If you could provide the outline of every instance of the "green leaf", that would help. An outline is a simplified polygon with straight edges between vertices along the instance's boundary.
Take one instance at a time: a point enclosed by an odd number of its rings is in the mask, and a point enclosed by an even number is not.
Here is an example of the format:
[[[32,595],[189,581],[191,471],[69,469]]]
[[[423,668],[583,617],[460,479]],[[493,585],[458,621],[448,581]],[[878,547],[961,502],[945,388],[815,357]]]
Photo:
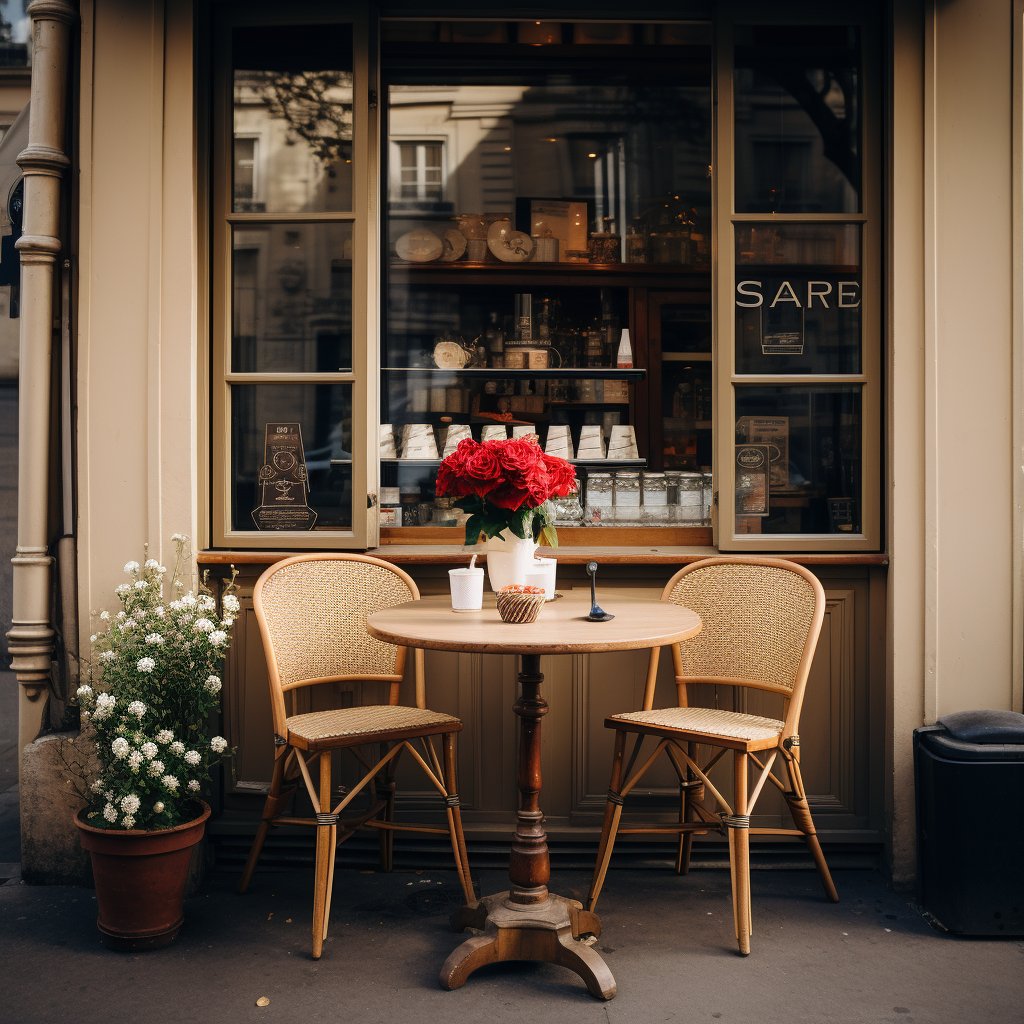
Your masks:
[[[478,513],[470,516],[465,525],[465,543],[471,546],[478,543],[485,522],[484,517]]]
[[[544,526],[541,535],[544,542],[554,549],[558,547],[557,531],[554,525],[549,524]]]

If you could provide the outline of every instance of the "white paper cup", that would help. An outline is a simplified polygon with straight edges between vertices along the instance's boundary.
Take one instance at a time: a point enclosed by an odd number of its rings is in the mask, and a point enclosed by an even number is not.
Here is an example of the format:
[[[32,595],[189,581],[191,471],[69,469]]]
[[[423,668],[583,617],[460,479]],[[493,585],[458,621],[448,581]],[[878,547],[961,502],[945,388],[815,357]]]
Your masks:
[[[471,430],[469,424],[452,424],[447,429],[444,445],[443,453],[443,457],[447,457],[453,453],[461,441],[471,437]]]
[[[402,429],[402,445],[401,458],[406,459],[434,459],[438,458],[437,444],[433,428],[430,424],[415,423],[417,424],[406,424]]]
[[[465,612],[478,610],[482,609],[482,603],[484,572],[482,568],[461,567],[449,570],[452,610],[456,612]]]
[[[613,425],[608,450],[608,459],[637,459],[638,455],[634,429],[631,425]]]
[[[545,453],[565,459],[574,458],[569,425],[551,425],[548,429],[545,447]]]
[[[481,441],[500,440],[504,441],[508,439],[507,426],[499,424],[487,424],[482,427]]]
[[[379,458],[393,458],[397,457],[397,452],[394,433],[391,424],[379,424]]]
[[[582,425],[580,440],[577,452],[578,459],[605,459],[605,452],[602,428],[598,425]]]
[[[512,438],[518,438],[537,434],[537,430],[536,425],[524,424],[522,425],[514,425],[512,428]]]
[[[557,564],[555,558],[536,558],[526,574],[526,585],[543,587],[545,591],[545,600],[550,601],[555,599],[556,573]]]

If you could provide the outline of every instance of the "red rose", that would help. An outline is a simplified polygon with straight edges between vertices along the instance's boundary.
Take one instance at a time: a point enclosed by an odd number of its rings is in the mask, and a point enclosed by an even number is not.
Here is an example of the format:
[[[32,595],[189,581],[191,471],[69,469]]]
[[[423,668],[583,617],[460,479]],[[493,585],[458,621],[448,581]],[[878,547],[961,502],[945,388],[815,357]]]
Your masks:
[[[454,452],[443,460],[438,471],[436,486],[436,493],[440,496],[465,497],[475,492],[465,475],[465,465],[480,446],[476,441],[466,438],[459,444]]]
[[[525,479],[533,468],[543,464],[544,453],[537,442],[531,438],[525,437],[503,442],[498,442],[498,446],[495,450],[507,479]]]
[[[502,467],[493,450],[483,445],[477,445],[475,450],[469,453],[462,466],[461,472],[467,483],[478,496],[483,497],[493,490],[500,483],[502,476]]]
[[[528,491],[508,482],[503,482],[486,495],[486,501],[497,507],[511,511],[519,510],[531,497]]]
[[[567,497],[573,490],[576,483],[576,475],[575,468],[566,460],[558,457],[545,454],[544,459],[550,482],[550,496]]]

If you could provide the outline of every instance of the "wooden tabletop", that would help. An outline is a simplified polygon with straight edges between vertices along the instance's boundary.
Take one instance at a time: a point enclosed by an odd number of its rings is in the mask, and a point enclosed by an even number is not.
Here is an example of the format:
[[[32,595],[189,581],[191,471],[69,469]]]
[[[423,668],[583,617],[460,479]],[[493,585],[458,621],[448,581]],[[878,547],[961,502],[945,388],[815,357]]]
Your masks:
[[[367,619],[367,631],[376,638],[399,645],[440,650],[492,653],[565,654],[658,647],[691,637],[703,628],[699,616],[692,610],[645,596],[634,597],[621,591],[608,591],[607,601],[599,594],[599,604],[616,618],[606,622],[586,621],[590,608],[589,590],[570,591],[564,598],[546,603],[537,621],[529,624],[512,624],[501,621],[491,595],[486,595],[482,611],[453,613],[448,595],[430,597],[374,612]]]

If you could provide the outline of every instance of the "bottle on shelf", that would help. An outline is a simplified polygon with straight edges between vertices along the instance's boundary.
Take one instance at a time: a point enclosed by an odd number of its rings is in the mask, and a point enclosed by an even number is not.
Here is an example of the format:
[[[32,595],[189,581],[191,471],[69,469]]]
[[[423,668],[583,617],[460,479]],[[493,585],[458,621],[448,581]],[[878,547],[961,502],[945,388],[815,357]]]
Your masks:
[[[531,293],[516,293],[515,298],[515,323],[516,341],[529,341],[533,339],[533,297]]]
[[[605,342],[604,333],[599,322],[595,321],[587,330],[585,345],[585,363],[588,368],[597,368],[607,366],[605,355]]]
[[[629,330],[628,328],[623,328],[621,332],[618,347],[615,364],[617,368],[633,368],[634,362]]]
[[[536,324],[536,335],[537,339],[549,343],[552,336],[552,323],[553,317],[552,308],[553,304],[550,298],[545,297],[541,299],[540,308]]]
[[[603,338],[604,358],[602,365],[611,367],[615,364],[615,357],[619,340],[619,321],[615,314],[609,289],[602,288],[600,292],[601,312],[601,329]]]
[[[487,352],[489,363],[492,368],[504,368],[504,335],[499,320],[499,315],[495,310],[489,313],[489,321],[484,334],[484,341]]]

